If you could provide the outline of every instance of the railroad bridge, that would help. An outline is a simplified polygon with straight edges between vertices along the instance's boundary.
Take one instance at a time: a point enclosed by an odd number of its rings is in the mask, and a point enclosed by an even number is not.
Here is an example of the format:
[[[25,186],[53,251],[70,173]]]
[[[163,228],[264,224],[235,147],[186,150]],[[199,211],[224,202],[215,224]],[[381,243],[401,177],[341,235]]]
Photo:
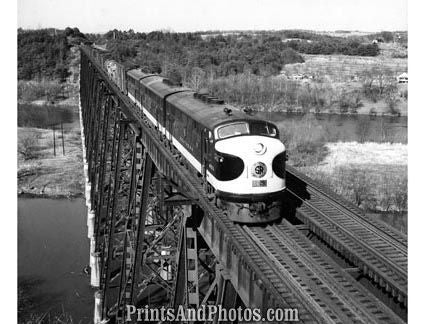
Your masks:
[[[88,235],[90,243],[91,286],[95,288],[94,323],[115,323],[134,322],[138,320],[136,308],[152,309],[164,306],[171,309],[188,308],[199,309],[206,306],[221,305],[222,309],[260,309],[263,318],[269,309],[283,309],[281,320],[305,323],[400,323],[407,322],[407,236],[369,217],[358,208],[311,179],[291,168],[287,169],[286,213],[279,223],[263,226],[236,225],[217,207],[203,189],[202,180],[187,167],[128,97],[120,91],[89,53],[81,48],[80,109],[86,194]],[[206,321],[216,323],[220,319],[217,314]]]

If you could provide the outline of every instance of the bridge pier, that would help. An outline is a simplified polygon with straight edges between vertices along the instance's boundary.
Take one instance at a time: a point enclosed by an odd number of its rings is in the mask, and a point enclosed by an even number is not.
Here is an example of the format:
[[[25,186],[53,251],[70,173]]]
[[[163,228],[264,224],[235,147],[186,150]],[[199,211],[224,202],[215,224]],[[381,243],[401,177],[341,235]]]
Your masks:
[[[95,253],[96,245],[96,240],[94,236],[90,238],[90,257],[92,253]]]
[[[99,290],[95,292],[94,296],[95,300],[94,313],[94,324],[105,324],[109,323],[109,319],[104,319],[102,316],[102,307],[104,295],[102,291],[100,290]]]
[[[92,210],[88,210],[87,221],[88,233],[88,237],[89,239],[93,238],[94,234],[95,218],[95,212]]]
[[[90,260],[91,274],[91,278],[90,282],[91,286],[95,288],[99,288],[100,286],[100,254],[99,252],[95,252],[90,254]]]

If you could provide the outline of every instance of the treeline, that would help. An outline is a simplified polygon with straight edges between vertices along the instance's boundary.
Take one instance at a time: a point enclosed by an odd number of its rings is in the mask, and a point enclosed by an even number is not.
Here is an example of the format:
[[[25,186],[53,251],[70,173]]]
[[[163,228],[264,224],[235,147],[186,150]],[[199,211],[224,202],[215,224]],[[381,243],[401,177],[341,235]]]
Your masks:
[[[329,55],[334,54],[365,56],[375,56],[379,54],[379,47],[371,42],[370,37],[362,36],[337,37],[306,31],[298,30],[272,31],[230,32],[226,33],[214,32],[177,33],[164,31],[158,31],[147,33],[134,32],[133,30],[121,31],[114,29],[103,35],[90,35],[89,39],[98,43],[107,43],[107,48],[111,50],[115,59],[130,66],[141,66],[148,72],[159,73],[185,81],[191,78],[193,68],[200,68],[212,78],[248,73],[263,76],[277,75],[285,64],[300,63],[304,61],[300,53]],[[384,34],[387,40],[389,35]]]
[[[362,43],[370,43],[374,40],[378,40],[380,42],[390,43],[391,42],[398,42],[403,44],[407,43],[408,36],[406,31],[383,31],[379,32],[360,35],[350,31],[338,30],[334,33],[347,35],[343,37],[333,36],[326,34],[318,33],[313,31],[299,30],[284,30],[274,32],[274,34],[281,37],[285,39],[301,39],[320,42],[327,42],[333,40],[342,41],[340,40],[354,41]]]
[[[310,54],[321,54],[325,55],[338,54],[358,56],[377,56],[379,53],[379,48],[377,44],[366,44],[362,43],[357,40],[341,38],[331,37],[327,37],[320,41],[313,41],[309,42],[305,41],[295,41],[295,40],[287,42],[288,46],[293,49],[301,53]]]
[[[379,100],[385,100],[388,112],[395,115],[399,113],[398,104],[402,101],[394,80],[389,79],[384,71],[375,69],[371,71],[367,70],[359,72],[360,86],[353,88],[336,87],[328,82],[308,82],[304,83],[277,77],[262,77],[247,73],[213,79],[206,78],[202,73],[188,81],[188,86],[196,89],[205,88],[210,93],[236,106],[249,108],[258,111],[292,111],[308,113],[312,111],[319,113],[326,110],[334,112],[347,113],[356,113],[366,99],[375,102]],[[405,96],[407,100],[407,90]]]
[[[174,76],[184,80],[190,75],[193,68],[199,68],[215,77],[233,75],[248,72],[257,75],[269,75],[278,74],[285,64],[305,62],[301,55],[281,42],[280,38],[270,37],[255,37],[251,35],[234,35],[211,37],[202,37],[200,33],[174,33],[164,32],[136,33],[131,30],[127,32],[113,30],[100,37],[93,39],[98,42],[107,42],[107,48],[112,51],[114,58],[122,62],[144,67],[151,72]]]
[[[69,75],[69,57],[71,45],[77,44],[85,40],[85,36],[76,28],[68,28],[64,30],[49,29],[35,30],[26,30],[18,29],[18,80],[58,80],[63,83]]]

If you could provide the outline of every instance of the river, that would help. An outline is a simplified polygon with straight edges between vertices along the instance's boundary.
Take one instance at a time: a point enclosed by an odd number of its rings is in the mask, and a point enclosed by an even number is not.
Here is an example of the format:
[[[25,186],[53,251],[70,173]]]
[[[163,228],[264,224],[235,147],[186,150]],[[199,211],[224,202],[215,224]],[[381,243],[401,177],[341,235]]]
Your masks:
[[[407,144],[408,126],[408,118],[405,116],[400,117],[390,116],[350,115],[346,114],[300,114],[280,112],[257,112],[255,116],[274,122],[277,126],[282,134],[292,133],[293,134],[302,133],[303,130],[308,130],[309,135],[325,142],[335,142],[339,141],[344,142],[358,141],[381,142],[393,142]]]
[[[292,133],[308,128],[308,132],[316,137],[326,142],[345,141],[397,142],[407,144],[407,130],[408,118],[405,116],[401,117],[393,116],[377,116],[349,114],[301,114],[281,112],[255,112],[254,116],[274,122],[280,130],[281,134]],[[70,106],[40,106],[29,104],[20,104],[18,107],[18,127],[28,127],[51,128],[53,123],[58,126],[62,122],[65,129],[74,127],[79,121],[77,112],[79,108]],[[362,133],[361,137],[358,133]]]
[[[51,318],[64,313],[71,316],[73,323],[91,323],[94,306],[94,291],[89,284],[89,277],[82,271],[89,262],[89,241],[87,237],[86,215],[87,211],[83,199],[65,200],[18,198],[18,285],[20,292],[19,306],[22,310],[19,315],[20,320],[31,314],[40,314],[49,313]]]

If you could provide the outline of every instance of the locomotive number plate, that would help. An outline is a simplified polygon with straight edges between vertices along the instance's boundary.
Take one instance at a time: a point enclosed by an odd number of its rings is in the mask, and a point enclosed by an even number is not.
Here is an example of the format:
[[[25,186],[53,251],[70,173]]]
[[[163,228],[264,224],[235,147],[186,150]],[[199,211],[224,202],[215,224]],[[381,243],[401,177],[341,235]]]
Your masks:
[[[266,187],[267,185],[267,180],[252,180],[252,187]]]

